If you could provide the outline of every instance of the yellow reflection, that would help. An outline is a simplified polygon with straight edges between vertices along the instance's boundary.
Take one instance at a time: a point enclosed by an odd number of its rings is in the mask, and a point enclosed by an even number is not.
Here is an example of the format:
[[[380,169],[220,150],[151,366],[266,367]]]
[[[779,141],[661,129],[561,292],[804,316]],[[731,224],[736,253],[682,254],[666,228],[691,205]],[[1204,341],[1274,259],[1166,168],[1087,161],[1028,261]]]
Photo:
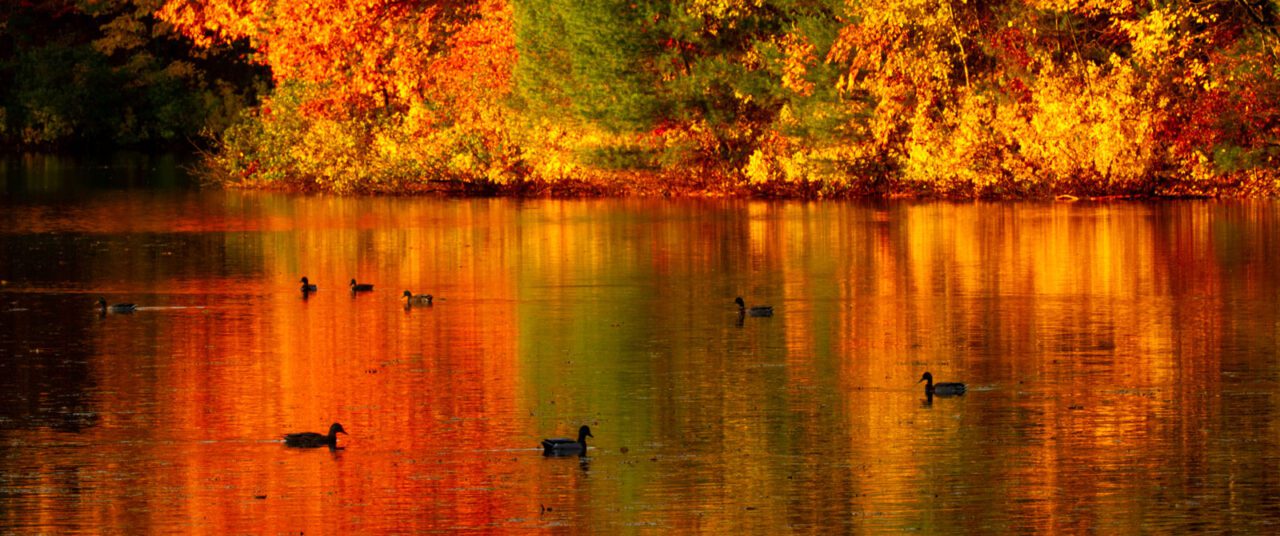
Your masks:
[[[1212,492],[1187,484],[1220,473],[1248,481],[1249,468],[1229,461],[1211,435],[1241,433],[1224,418],[1227,371],[1267,366],[1240,357],[1274,349],[1276,304],[1250,296],[1275,296],[1274,255],[1263,244],[1275,211],[1226,210],[1208,203],[1170,205],[840,204],[719,202],[434,200],[301,198],[234,194],[226,214],[189,216],[179,238],[211,262],[148,259],[161,228],[147,222],[93,268],[90,285],[126,285],[158,309],[94,319],[90,327],[93,408],[102,418],[79,439],[100,449],[70,449],[67,459],[33,454],[37,485],[63,490],[67,464],[84,470],[83,502],[67,508],[67,494],[46,497],[34,517],[45,527],[224,532],[354,532],[655,527],[657,531],[728,532],[817,527],[946,530],[952,512],[997,531],[1142,530],[1154,482],[1179,499]],[[585,422],[597,432],[590,461],[543,460],[535,447],[540,437],[568,434]],[[323,431],[336,420],[350,431],[342,451],[299,451],[271,442],[287,431]],[[926,402],[916,380],[927,369],[941,380],[969,382],[967,397]],[[776,317],[738,320],[730,301],[736,295],[777,307]],[[436,294],[435,306],[405,309],[400,292]],[[1263,404],[1253,425],[1274,437],[1274,409]],[[345,284],[351,277],[376,285],[373,293],[352,295]],[[304,274],[321,289],[304,299],[297,286]],[[1218,502],[1253,507],[1238,496],[1212,495]]]

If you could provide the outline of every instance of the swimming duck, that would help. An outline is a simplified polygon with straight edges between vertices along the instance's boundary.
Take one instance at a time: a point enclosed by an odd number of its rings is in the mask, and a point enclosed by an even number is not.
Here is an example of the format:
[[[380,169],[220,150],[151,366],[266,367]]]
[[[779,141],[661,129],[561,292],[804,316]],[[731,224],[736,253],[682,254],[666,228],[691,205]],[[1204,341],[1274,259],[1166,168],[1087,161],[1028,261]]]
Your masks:
[[[952,396],[965,394],[966,388],[965,383],[952,382],[934,383],[932,374],[926,371],[918,382],[927,381],[925,389],[926,395],[931,396],[935,395],[940,396]]]
[[[325,446],[333,448],[337,445],[336,433],[348,434],[340,423],[333,423],[329,429],[328,436],[313,432],[294,433],[283,436],[286,446],[300,448],[315,448]]]
[[[350,280],[350,285],[352,292],[365,292],[373,290],[373,284],[358,284],[355,278]]]
[[[410,290],[405,290],[403,294],[407,301],[407,304],[413,304],[431,306],[433,303],[433,297],[431,294],[419,295],[414,295]]]
[[[304,293],[317,291],[318,289],[317,285],[313,284],[310,284],[308,279],[305,275],[301,279],[301,291]]]
[[[100,297],[96,302],[102,313],[110,312],[119,313],[133,313],[136,309],[136,305],[132,303],[120,303],[108,305],[105,299]]]
[[[754,306],[747,308],[742,297],[735,298],[735,302],[739,307],[740,314],[744,314],[755,317],[768,317],[773,315],[773,306]]]
[[[558,456],[585,455],[587,448],[586,437],[594,437],[591,433],[590,428],[586,425],[582,425],[579,430],[578,439],[575,441],[568,438],[558,438],[544,439],[541,443],[544,449],[543,456]]]

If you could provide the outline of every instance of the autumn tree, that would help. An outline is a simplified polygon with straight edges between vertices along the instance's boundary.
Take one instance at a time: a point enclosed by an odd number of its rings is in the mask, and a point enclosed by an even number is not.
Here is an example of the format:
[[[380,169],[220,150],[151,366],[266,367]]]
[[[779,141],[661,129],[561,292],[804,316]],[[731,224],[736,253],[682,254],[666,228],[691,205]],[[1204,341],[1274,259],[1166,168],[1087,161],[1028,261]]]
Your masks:
[[[245,39],[259,53],[256,60],[270,67],[277,89],[255,114],[227,134],[227,149],[236,155],[223,161],[234,175],[246,179],[287,180],[340,190],[356,190],[439,176],[459,176],[469,179],[501,179],[518,156],[505,140],[500,116],[489,112],[507,91],[513,57],[509,9],[503,2],[377,0],[296,2],[267,0],[168,0],[159,14],[200,46]]]
[[[246,39],[258,52],[257,61],[269,66],[276,82],[302,82],[323,88],[315,97],[314,105],[334,113],[361,111],[376,107],[399,108],[425,97],[428,72],[424,68],[435,51],[441,49],[450,32],[469,16],[463,1],[323,0],[304,2],[265,0],[168,0],[158,15],[176,26],[200,46]]]
[[[979,192],[1002,193],[1054,190],[1095,191],[1153,191],[1165,182],[1187,180],[1198,167],[1203,178],[1225,169],[1206,166],[1205,149],[1230,128],[1227,121],[1205,126],[1203,119],[1220,118],[1233,90],[1220,83],[1235,78],[1230,68],[1209,73],[1250,54],[1221,53],[1245,43],[1268,41],[1266,24],[1243,24],[1250,10],[1232,2],[1173,2],[1148,6],[1122,2],[1041,2],[975,3],[924,1],[849,3],[851,15],[826,59],[847,69],[841,89],[868,98],[874,110],[869,122],[878,153],[887,156],[906,181]],[[1253,78],[1262,88],[1273,76]]]
[[[237,180],[286,182],[341,191],[409,189],[440,177],[476,185],[536,180],[698,177],[709,187],[813,194],[927,192],[961,195],[1044,195],[1052,193],[1187,193],[1270,179],[1277,159],[1277,3],[1273,0],[1232,0],[1156,2],[1024,0],[717,0],[569,2],[564,0],[400,1],[167,0],[159,14],[198,44],[245,43],[255,51],[254,60],[270,67],[276,87],[260,106],[224,135],[223,165]]]

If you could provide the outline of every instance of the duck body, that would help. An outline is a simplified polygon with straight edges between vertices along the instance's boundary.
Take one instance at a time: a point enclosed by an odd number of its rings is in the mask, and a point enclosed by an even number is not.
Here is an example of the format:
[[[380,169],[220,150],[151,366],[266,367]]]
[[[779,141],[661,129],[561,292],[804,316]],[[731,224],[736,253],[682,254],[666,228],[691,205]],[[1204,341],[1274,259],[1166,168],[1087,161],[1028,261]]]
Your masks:
[[[578,440],[566,438],[556,438],[544,439],[541,443],[544,449],[543,456],[562,456],[585,455],[587,448],[586,437],[594,437],[591,433],[590,429],[586,424],[579,428]]]
[[[749,316],[758,317],[768,317],[773,315],[773,306],[757,306],[747,307],[742,297],[736,297],[735,302],[739,308],[739,313]]]
[[[403,295],[406,299],[408,305],[422,305],[429,306],[433,305],[433,297],[431,294],[419,295],[414,295],[410,290],[405,290]]]
[[[310,284],[308,278],[304,276],[300,279],[301,285],[301,291],[304,293],[312,292],[316,292],[318,289],[317,285],[313,284]]]
[[[966,384],[957,382],[948,382],[934,383],[932,374],[929,372],[925,372],[922,377],[917,383],[923,381],[927,382],[925,387],[926,395],[933,396],[955,396],[964,395],[966,391]]]
[[[347,434],[341,424],[334,422],[331,426],[327,435],[313,432],[294,433],[283,436],[286,446],[298,448],[315,448],[327,446],[333,449],[337,444],[337,433]]]
[[[357,283],[356,279],[352,278],[350,282],[350,287],[353,292],[365,292],[372,291],[374,286],[371,284],[363,284]]]
[[[120,303],[108,305],[105,299],[100,297],[96,302],[102,313],[110,312],[119,313],[131,313],[135,311],[137,307],[132,303]]]

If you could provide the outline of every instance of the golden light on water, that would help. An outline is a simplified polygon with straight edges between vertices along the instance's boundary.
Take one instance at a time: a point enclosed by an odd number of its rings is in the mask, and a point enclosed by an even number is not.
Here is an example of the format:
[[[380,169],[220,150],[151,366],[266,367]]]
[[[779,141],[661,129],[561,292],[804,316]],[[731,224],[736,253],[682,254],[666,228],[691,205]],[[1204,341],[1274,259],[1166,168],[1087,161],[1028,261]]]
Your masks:
[[[973,530],[1133,531],[1148,527],[1233,526],[1210,510],[1257,511],[1275,484],[1262,469],[1275,451],[1274,357],[1280,335],[1274,205],[1216,203],[1034,205],[340,199],[215,192],[144,200],[121,194],[85,204],[72,218],[20,207],[8,213],[0,243],[61,260],[57,269],[7,256],[3,303],[23,306],[6,316],[0,353],[21,380],[6,383],[5,442],[19,446],[0,458],[12,507],[0,519],[7,527],[49,532],[111,526],[124,531],[281,532],[412,532],[445,529],[560,531],[561,527],[721,532],[781,527],[945,530],[959,523]],[[596,432],[590,459],[544,460],[536,446],[542,437],[570,435],[584,422]],[[335,420],[348,429],[340,451],[287,449],[277,441],[284,432],[323,431]],[[942,381],[967,381],[969,395],[927,403],[916,381],[925,369]],[[143,306],[133,315],[96,315],[88,304],[99,294]],[[735,296],[778,309],[773,318],[737,318]],[[404,308],[404,289],[437,295],[435,306]],[[109,215],[144,205],[140,218],[122,227]],[[305,300],[296,288],[303,274],[322,288]],[[377,287],[354,297],[345,287],[352,276]]]

